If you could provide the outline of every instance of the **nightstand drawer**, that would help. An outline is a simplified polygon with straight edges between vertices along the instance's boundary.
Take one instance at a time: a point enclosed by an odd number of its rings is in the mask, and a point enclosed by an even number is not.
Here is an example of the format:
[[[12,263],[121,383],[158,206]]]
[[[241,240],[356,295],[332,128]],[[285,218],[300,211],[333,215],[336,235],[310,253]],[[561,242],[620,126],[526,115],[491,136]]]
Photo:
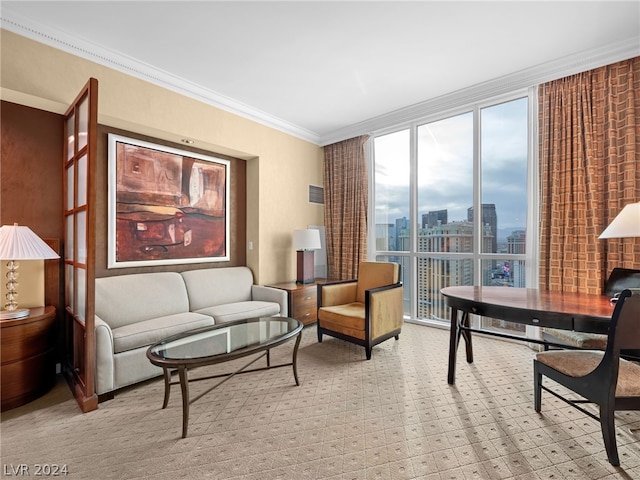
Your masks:
[[[270,287],[282,289],[288,291],[288,316],[297,319],[305,325],[317,322],[317,286],[319,282],[324,282],[326,279],[316,279],[315,283],[305,284],[299,284],[294,282],[290,282],[272,285]]]
[[[290,291],[291,312],[291,316],[306,324],[315,322],[317,318],[317,303],[316,286],[307,288],[291,292]]]

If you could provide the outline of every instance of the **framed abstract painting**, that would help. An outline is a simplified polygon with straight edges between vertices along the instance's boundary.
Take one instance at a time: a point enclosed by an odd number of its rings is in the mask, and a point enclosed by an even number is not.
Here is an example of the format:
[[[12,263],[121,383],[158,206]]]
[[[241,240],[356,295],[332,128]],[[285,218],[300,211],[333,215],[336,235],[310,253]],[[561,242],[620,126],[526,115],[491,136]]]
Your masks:
[[[109,133],[108,140],[108,268],[116,268],[223,261],[229,261],[229,194],[230,162],[223,159],[146,142]]]

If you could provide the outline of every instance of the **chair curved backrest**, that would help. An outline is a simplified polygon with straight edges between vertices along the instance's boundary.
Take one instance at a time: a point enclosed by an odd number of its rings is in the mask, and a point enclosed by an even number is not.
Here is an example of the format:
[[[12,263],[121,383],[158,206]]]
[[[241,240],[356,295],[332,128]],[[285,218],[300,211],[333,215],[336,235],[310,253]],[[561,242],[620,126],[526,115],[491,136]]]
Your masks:
[[[615,393],[619,366],[620,351],[625,349],[640,348],[640,295],[632,295],[631,290],[625,289],[620,293],[611,318],[607,336],[607,343],[601,363],[593,372],[596,375],[604,375],[603,381],[607,381],[612,398]]]
[[[611,322],[610,331],[608,335],[608,342],[607,351],[611,349],[614,353],[623,350],[640,348],[640,294],[632,295],[631,290],[625,289],[620,295],[613,314]]]
[[[612,296],[620,292],[625,289],[632,288],[640,288],[640,270],[617,267],[613,269],[606,282],[603,295]]]

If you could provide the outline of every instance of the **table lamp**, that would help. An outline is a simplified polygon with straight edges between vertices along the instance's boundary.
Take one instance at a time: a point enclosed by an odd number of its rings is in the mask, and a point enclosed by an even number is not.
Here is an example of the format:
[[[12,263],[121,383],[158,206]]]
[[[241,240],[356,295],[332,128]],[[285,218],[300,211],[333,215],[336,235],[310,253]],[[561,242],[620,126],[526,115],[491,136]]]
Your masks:
[[[627,204],[623,209],[614,219],[598,238],[600,239],[617,238],[640,237],[640,202]]]
[[[0,313],[0,319],[12,319],[25,317],[29,315],[29,309],[19,309],[17,301],[18,293],[18,276],[19,260],[42,260],[59,258],[58,254],[52,249],[29,228],[16,223],[12,225],[5,225],[0,228],[0,260],[7,260],[7,281],[6,286],[8,291],[6,295],[7,303],[4,304],[4,308]]]
[[[312,283],[315,281],[314,250],[321,248],[320,234],[318,229],[302,229],[293,231],[293,246],[297,251],[297,276],[296,283],[303,284]]]

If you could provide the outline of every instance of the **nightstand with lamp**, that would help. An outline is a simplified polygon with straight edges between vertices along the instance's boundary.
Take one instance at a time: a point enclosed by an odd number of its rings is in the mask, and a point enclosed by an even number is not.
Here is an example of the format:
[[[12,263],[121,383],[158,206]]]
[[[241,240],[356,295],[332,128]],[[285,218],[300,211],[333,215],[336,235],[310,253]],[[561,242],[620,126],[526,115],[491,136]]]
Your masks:
[[[59,258],[59,255],[32,231],[28,227],[15,224],[0,227],[0,260],[7,261],[5,302],[0,313],[1,343],[0,358],[1,396],[0,409],[4,411],[27,403],[46,393],[55,384],[56,314],[55,307],[43,306],[31,308],[19,308],[18,300],[19,284],[19,260],[42,260]]]
[[[288,291],[288,316],[296,319],[305,325],[315,323],[317,318],[317,285],[326,279],[315,279],[315,272],[314,251],[322,248],[320,233],[318,229],[309,228],[307,229],[293,230],[292,245],[296,252],[296,281],[286,282],[268,286]]]

